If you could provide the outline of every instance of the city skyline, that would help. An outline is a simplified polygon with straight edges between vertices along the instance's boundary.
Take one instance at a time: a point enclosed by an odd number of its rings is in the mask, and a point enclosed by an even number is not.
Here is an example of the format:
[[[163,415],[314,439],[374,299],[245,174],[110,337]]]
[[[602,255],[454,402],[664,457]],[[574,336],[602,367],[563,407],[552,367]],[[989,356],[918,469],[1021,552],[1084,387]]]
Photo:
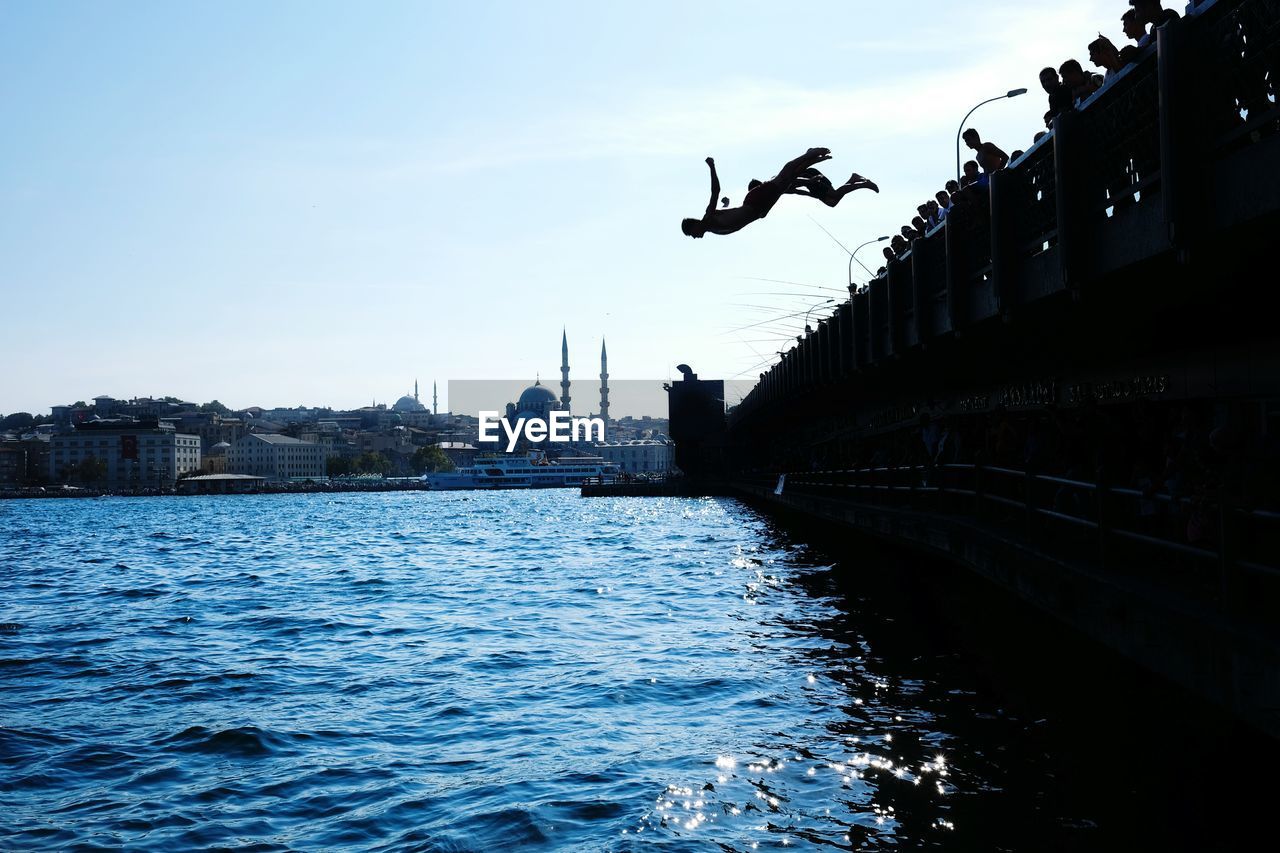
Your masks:
[[[481,410],[490,409],[499,401],[517,397],[527,385],[540,383],[540,374],[535,374],[533,382],[523,379],[450,380],[442,384],[433,379],[430,384],[429,405],[421,403],[418,378],[400,395],[381,398],[375,393],[365,403],[351,407],[334,406],[323,403],[300,401],[296,404],[270,405],[271,401],[260,401],[246,405],[217,398],[202,400],[170,394],[129,394],[118,398],[113,395],[79,395],[70,400],[55,401],[25,412],[35,415],[45,415],[52,407],[67,406],[79,402],[88,403],[103,396],[113,399],[142,399],[169,400],[200,405],[216,402],[234,411],[244,411],[255,408],[274,411],[294,409],[323,409],[342,411],[374,407],[397,408],[408,398],[422,405],[426,411],[476,416]],[[612,388],[608,387],[607,343],[601,338],[600,373],[576,379],[600,396],[583,396],[579,409],[574,410],[570,404],[570,388],[574,381],[569,359],[568,331],[562,329],[560,376],[561,400],[566,410],[599,413],[607,419],[611,416],[610,392],[620,392],[618,417],[664,417],[666,412],[663,380],[623,380]],[[740,382],[736,394],[746,394],[746,385]],[[14,413],[0,410],[0,416]],[[456,398],[458,408],[452,407]]]
[[[360,405],[371,388],[400,387],[407,363],[421,376],[487,378],[551,373],[541,342],[555,328],[586,329],[610,339],[614,380],[671,376],[680,361],[707,375],[749,379],[786,343],[795,326],[768,326],[768,334],[730,331],[841,295],[849,258],[823,229],[849,247],[898,229],[953,171],[955,128],[972,103],[1020,85],[1032,95],[986,107],[971,122],[1008,151],[1029,145],[1045,107],[1034,80],[1040,67],[1086,54],[1100,21],[1119,39],[1119,10],[1108,2],[1029,10],[1019,3],[968,4],[925,3],[910,17],[885,9],[819,4],[806,17],[837,34],[826,51],[776,37],[779,11],[764,7],[658,5],[637,16],[631,9],[504,5],[489,12],[392,4],[354,14],[340,5],[225,5],[215,9],[9,5],[0,34],[0,107],[26,117],[0,141],[0,273],[13,315],[25,320],[5,336],[11,352],[30,356],[24,371],[7,370],[0,391],[0,411],[32,410],[91,388],[183,389],[197,399],[322,399],[339,408]],[[832,177],[856,170],[880,182],[881,195],[859,193],[835,211],[792,198],[749,234],[693,242],[679,234],[678,221],[706,205],[705,155],[717,157],[726,194],[738,201],[747,178],[764,177],[811,144],[833,148]],[[874,246],[859,258],[875,267]]]

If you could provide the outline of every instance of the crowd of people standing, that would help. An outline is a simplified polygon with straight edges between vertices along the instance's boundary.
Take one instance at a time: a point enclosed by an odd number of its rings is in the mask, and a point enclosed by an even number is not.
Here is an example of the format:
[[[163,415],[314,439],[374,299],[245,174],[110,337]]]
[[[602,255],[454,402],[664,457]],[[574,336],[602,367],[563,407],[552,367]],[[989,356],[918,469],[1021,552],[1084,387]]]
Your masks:
[[[1047,66],[1040,72],[1039,82],[1048,98],[1048,109],[1044,116],[1046,130],[1036,133],[1033,143],[1039,143],[1053,128],[1054,120],[1060,115],[1076,108],[1155,47],[1155,29],[1181,17],[1175,10],[1164,8],[1162,0],[1129,0],[1129,6],[1120,19],[1125,42],[1133,42],[1120,48],[1109,38],[1101,34],[1088,45],[1089,63],[1099,71],[1087,71],[1078,59],[1067,59],[1056,68]],[[977,129],[965,129],[962,139],[973,157],[964,163],[958,180],[951,180],[928,201],[918,205],[916,216],[895,235],[883,252],[886,263],[898,259],[911,249],[912,242],[939,227],[954,210],[969,208],[988,211],[990,176],[1018,160],[1025,152],[1017,149],[1010,155],[989,140],[984,140]],[[1202,4],[1204,0],[1191,0],[1188,10]]]

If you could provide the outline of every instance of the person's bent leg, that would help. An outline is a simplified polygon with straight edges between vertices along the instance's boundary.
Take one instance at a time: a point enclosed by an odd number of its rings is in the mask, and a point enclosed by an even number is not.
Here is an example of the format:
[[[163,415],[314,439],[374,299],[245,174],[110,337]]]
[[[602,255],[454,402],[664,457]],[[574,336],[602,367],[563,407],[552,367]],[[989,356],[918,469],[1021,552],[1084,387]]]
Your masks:
[[[811,148],[804,154],[785,164],[774,179],[782,179],[788,186],[807,169],[823,161],[831,159],[830,150],[825,148]]]

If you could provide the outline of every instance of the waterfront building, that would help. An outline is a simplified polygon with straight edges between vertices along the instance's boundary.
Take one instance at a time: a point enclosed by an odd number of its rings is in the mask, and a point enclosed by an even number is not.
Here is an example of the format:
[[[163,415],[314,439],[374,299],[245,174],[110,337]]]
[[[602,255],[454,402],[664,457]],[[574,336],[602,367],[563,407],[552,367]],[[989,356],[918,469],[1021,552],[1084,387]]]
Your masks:
[[[23,443],[17,440],[0,441],[0,488],[15,488],[24,484],[27,466],[27,451]]]
[[[209,474],[221,474],[226,473],[227,455],[232,445],[226,442],[219,442],[211,447],[207,452],[202,454],[202,461],[201,470]]]
[[[225,417],[215,412],[204,412],[192,411],[169,418],[161,418],[172,423],[180,433],[198,435],[201,439],[202,453],[208,454],[213,446],[220,443],[232,444],[247,433],[247,427],[241,419],[232,417]]]
[[[324,448],[320,445],[283,435],[254,433],[245,436],[233,444],[227,452],[226,473],[260,476],[274,482],[285,482],[297,479],[322,479],[326,477]]]
[[[597,444],[593,449],[607,462],[617,464],[623,473],[634,474],[663,474],[671,472],[674,468],[673,448],[669,441],[651,440],[635,440]]]
[[[51,418],[55,427],[63,430],[72,428],[76,424],[81,423],[96,414],[93,406],[53,405],[51,409]]]
[[[455,466],[459,468],[472,466],[478,450],[474,444],[462,441],[439,441],[435,445],[440,448]]]
[[[76,426],[74,430],[53,435],[50,440],[48,477],[55,482],[65,482],[85,476],[83,465],[93,459],[102,464],[101,471],[94,472],[93,484],[112,489],[172,486],[180,475],[200,469],[201,460],[200,437],[179,433],[172,425],[154,420],[144,421],[109,419],[87,421]]]
[[[323,448],[326,457],[342,454],[348,443],[339,425],[334,420],[324,420],[308,426],[298,431],[297,437],[304,441],[319,445]]]
[[[28,486],[46,482],[48,478],[50,451],[50,440],[53,433],[45,433],[39,427],[35,433],[22,436],[19,441],[25,450],[26,462],[25,482]]]
[[[180,494],[224,494],[247,493],[255,491],[266,483],[266,478],[258,476],[239,474],[215,473],[184,478],[177,485],[177,489]]]

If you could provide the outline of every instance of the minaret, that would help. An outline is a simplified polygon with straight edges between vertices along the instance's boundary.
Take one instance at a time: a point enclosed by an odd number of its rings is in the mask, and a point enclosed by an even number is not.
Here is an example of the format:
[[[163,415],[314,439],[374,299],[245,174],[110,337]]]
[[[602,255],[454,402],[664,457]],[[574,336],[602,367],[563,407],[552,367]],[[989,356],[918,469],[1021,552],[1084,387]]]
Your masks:
[[[415,402],[419,402],[419,394],[418,381],[419,380],[415,379],[414,392],[414,398]]]
[[[432,414],[438,414],[438,393],[437,384],[433,379],[433,399]]]
[[[607,363],[607,352],[604,339],[602,337],[600,385],[600,410],[599,415],[605,426],[606,438],[609,428],[609,404],[608,397],[609,391],[607,383],[608,378]]]
[[[561,387],[562,391],[561,400],[561,408],[565,411],[570,411],[570,405],[571,401],[570,392],[569,366],[567,338],[567,331],[562,331],[562,361],[561,370],[562,376]]]

